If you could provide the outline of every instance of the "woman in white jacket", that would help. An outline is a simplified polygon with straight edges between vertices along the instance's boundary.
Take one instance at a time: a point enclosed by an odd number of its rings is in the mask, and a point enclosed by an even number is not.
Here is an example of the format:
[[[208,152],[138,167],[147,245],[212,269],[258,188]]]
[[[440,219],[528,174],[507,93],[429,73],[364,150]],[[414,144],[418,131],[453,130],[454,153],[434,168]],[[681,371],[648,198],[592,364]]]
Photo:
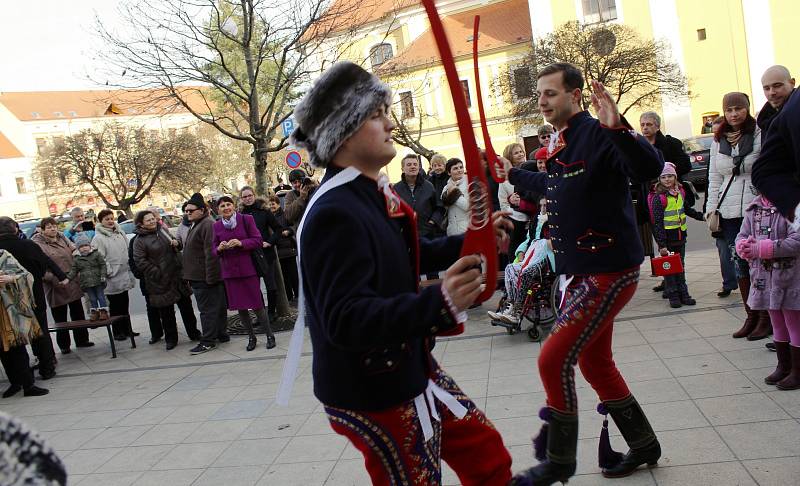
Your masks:
[[[105,293],[108,299],[111,316],[125,316],[129,318],[119,320],[112,325],[115,339],[124,340],[131,336],[139,336],[132,331],[129,315],[129,300],[128,291],[134,287],[135,279],[128,265],[128,241],[126,235],[120,228],[115,219],[113,211],[104,208],[98,215],[99,224],[96,228],[96,233],[92,241],[92,247],[96,249],[106,261],[108,269],[108,277],[106,282]]]
[[[708,218],[719,207],[721,234],[716,240],[723,277],[723,289],[720,294],[726,295],[738,285],[747,313],[747,317],[741,329],[732,335],[736,338],[746,337],[750,340],[764,339],[771,334],[771,326],[767,312],[751,311],[747,303],[750,286],[749,267],[746,261],[738,257],[734,249],[735,240],[740,228],[746,211],[756,194],[751,180],[752,168],[760,153],[761,143],[761,132],[754,118],[749,114],[750,100],[745,93],[732,92],[725,95],[723,101],[724,120],[716,131],[710,153],[709,180],[705,210]]]
[[[467,196],[467,180],[463,162],[459,159],[453,158],[448,160],[445,170],[450,177],[442,193],[442,201],[447,210],[447,217],[448,219],[447,230],[447,236],[457,235],[465,233],[468,228],[469,222],[469,204]]]

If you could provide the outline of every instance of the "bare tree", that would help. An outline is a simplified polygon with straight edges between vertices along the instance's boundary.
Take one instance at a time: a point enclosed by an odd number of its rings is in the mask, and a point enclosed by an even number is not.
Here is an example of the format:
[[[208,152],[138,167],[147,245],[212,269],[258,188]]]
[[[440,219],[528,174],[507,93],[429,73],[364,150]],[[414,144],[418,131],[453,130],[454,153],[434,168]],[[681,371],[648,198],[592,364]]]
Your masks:
[[[121,33],[107,29],[101,19],[97,19],[96,30],[106,48],[99,54],[105,65],[110,67],[106,84],[127,89],[162,88],[148,92],[150,99],[143,99],[142,103],[153,103],[153,96],[170,96],[201,121],[208,124],[230,138],[246,142],[251,145],[257,192],[265,194],[267,187],[267,154],[286,147],[287,139],[281,128],[290,115],[300,87],[308,82],[313,71],[323,67],[310,60],[324,50],[332,60],[346,50],[347,36],[342,33],[342,26],[352,24],[355,15],[362,15],[363,6],[352,2],[335,2],[333,6],[318,0],[139,0],[124,4],[119,13],[128,29]],[[332,46],[328,40],[335,35],[338,45]]]
[[[524,123],[540,120],[536,90],[536,72],[547,65],[557,62],[569,62],[581,69],[586,79],[595,79],[601,81],[613,95],[623,114],[635,107],[648,107],[659,101],[662,95],[675,99],[688,96],[687,79],[671,55],[669,44],[663,40],[642,38],[633,28],[622,24],[604,24],[600,26],[588,26],[575,22],[568,22],[535,43],[527,56],[509,67],[509,72],[495,84],[494,89],[500,89],[517,122]],[[590,107],[590,90],[584,90],[583,105],[586,110]]]
[[[173,134],[157,132],[140,127],[111,123],[102,126],[100,130],[85,130],[57,141],[48,147],[34,163],[34,176],[41,187],[56,188],[62,192],[83,193],[92,192],[98,196],[108,208],[123,211],[132,218],[131,206],[144,200],[162,178],[176,177],[178,174],[192,178],[192,169],[208,163],[207,154],[203,145],[190,130],[181,130]]]

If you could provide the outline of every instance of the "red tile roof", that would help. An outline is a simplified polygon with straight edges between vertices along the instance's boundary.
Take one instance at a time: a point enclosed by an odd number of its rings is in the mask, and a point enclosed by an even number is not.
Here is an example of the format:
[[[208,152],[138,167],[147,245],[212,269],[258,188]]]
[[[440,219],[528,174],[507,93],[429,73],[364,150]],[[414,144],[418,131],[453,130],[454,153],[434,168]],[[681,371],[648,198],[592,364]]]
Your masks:
[[[508,0],[443,17],[442,22],[455,58],[471,54],[474,17],[480,15],[479,53],[491,50],[526,42],[530,43],[532,39],[531,23],[527,0]],[[432,32],[428,29],[396,56],[382,65],[379,70],[381,74],[388,74],[395,70],[400,70],[439,61],[439,55]]]
[[[100,117],[106,115],[147,115],[186,112],[184,107],[177,104],[174,99],[164,96],[164,92],[159,90],[139,90],[135,91],[117,90],[89,90],[83,91],[0,92],[0,103],[21,121]],[[191,105],[203,106],[199,94],[195,94],[196,89],[188,88],[193,90],[187,96]],[[143,104],[146,97],[148,102]]]
[[[0,131],[0,159],[6,159],[23,157],[23,155],[11,141]]]

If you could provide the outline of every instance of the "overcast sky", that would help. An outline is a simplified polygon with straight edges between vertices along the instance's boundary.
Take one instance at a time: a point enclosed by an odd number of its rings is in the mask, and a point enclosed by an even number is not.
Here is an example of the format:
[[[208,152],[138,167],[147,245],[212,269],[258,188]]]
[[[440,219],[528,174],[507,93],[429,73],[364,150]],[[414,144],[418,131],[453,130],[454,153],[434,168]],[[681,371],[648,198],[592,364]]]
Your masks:
[[[115,11],[119,0],[0,0],[0,91],[80,90],[96,87],[86,77],[86,73],[94,70],[91,64],[92,51],[96,48],[97,42],[91,34],[95,13],[112,26],[116,20]]]

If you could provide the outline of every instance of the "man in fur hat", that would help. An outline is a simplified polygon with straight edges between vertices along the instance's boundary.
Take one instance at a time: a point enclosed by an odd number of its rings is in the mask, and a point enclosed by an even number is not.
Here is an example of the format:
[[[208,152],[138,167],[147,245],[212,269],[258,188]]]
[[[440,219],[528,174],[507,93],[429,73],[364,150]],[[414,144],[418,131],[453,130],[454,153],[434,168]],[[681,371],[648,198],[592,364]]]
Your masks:
[[[414,212],[390,187],[387,178],[379,172],[397,154],[391,136],[395,126],[390,118],[391,90],[385,83],[355,64],[341,61],[325,72],[294,110],[297,126],[291,142],[308,150],[313,165],[327,170],[324,178],[308,205],[298,233],[303,305],[313,348],[314,395],[323,403],[333,430],[346,437],[363,453],[373,484],[441,485],[441,458],[452,467],[463,485],[506,485],[510,477],[511,460],[501,438],[488,419],[441,368],[430,353],[436,335],[453,330],[466,320],[465,312],[482,290],[478,255],[459,258],[463,237],[432,239],[418,238]],[[418,289],[419,274],[448,268],[442,283]],[[494,225],[498,236],[511,224],[495,214]]]

